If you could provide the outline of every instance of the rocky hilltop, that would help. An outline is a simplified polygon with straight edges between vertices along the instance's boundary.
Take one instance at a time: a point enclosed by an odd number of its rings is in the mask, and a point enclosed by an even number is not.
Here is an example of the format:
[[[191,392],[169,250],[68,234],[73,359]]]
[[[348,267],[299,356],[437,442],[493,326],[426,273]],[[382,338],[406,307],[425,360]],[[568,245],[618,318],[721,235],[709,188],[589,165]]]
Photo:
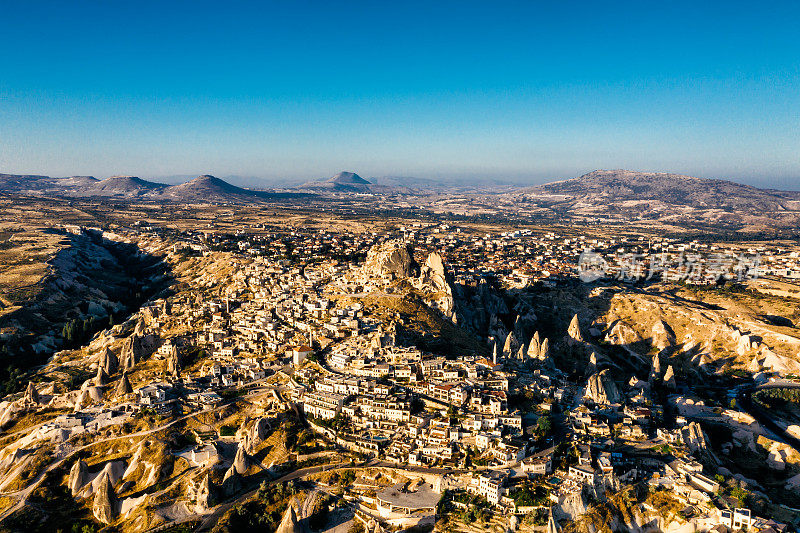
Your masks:
[[[375,281],[392,282],[398,280],[407,281],[416,291],[425,305],[437,311],[454,323],[459,323],[458,313],[467,318],[464,324],[469,325],[475,322],[481,325],[487,324],[484,304],[473,309],[465,300],[470,297],[454,285],[451,276],[448,272],[443,258],[436,250],[428,253],[421,267],[414,257],[415,251],[411,245],[393,241],[374,246],[369,251],[360,272],[362,281]],[[481,318],[475,319],[474,314],[481,314]],[[458,303],[463,300],[463,305]],[[488,295],[483,296],[488,299]]]
[[[81,191],[82,195],[93,196],[107,196],[111,197],[118,196],[124,197],[139,196],[161,190],[167,187],[163,184],[147,181],[135,176],[116,176],[100,181],[96,181],[88,183],[72,182],[76,191]]]
[[[202,175],[185,183],[165,188],[158,196],[163,199],[184,202],[224,201],[254,199],[264,196],[263,192],[249,190],[234,186],[223,180],[210,175]]]
[[[657,223],[679,227],[720,228],[753,231],[773,231],[777,228],[795,227],[800,220],[800,192],[767,190],[724,180],[701,178],[671,173],[642,172],[626,170],[596,170],[580,177],[502,193],[495,197],[494,203],[505,204],[505,209],[521,214],[529,213],[546,218],[619,222],[640,221],[649,225]]]
[[[688,206],[698,208],[722,208],[743,209],[757,211],[783,209],[797,210],[800,193],[765,190],[725,180],[708,179],[669,173],[654,173],[623,170],[597,170],[573,179],[545,184],[525,191],[532,194],[540,193],[569,196],[586,201],[598,202],[603,201],[656,201],[678,206]]]
[[[370,192],[372,183],[353,172],[344,171],[337,174],[328,179],[320,181],[314,181],[305,183],[300,187],[311,189],[321,189],[345,192]]]
[[[364,276],[368,278],[383,278],[389,280],[414,277],[419,273],[419,266],[413,258],[413,248],[409,245],[405,245],[398,242],[390,242],[372,247],[368,252],[362,268]]]

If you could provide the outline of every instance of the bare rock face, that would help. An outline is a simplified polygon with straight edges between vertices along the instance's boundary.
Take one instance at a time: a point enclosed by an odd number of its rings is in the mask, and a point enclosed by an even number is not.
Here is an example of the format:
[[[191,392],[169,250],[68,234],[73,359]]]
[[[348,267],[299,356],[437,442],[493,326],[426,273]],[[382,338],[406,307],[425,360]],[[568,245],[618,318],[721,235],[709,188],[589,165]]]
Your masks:
[[[246,473],[249,463],[248,457],[244,449],[244,446],[239,446],[232,466],[238,474],[242,475]]]
[[[269,431],[268,420],[265,418],[260,418],[254,422],[254,423],[245,437],[244,446],[247,453],[254,454],[268,436],[268,429]]]
[[[86,463],[82,460],[78,460],[70,469],[68,483],[72,496],[75,496],[86,483],[88,478],[88,468]]]
[[[542,341],[538,331],[536,331],[533,336],[527,348],[527,356],[529,359],[543,361],[548,359],[550,355],[549,348],[549,340],[545,337]]]
[[[794,362],[785,357],[778,355],[766,346],[762,346],[759,353],[762,358],[761,365],[765,368],[775,372],[788,373],[790,368],[794,366]]]
[[[171,353],[167,356],[165,366],[166,373],[171,376],[178,376],[180,369],[180,361],[178,353],[176,349],[173,349]]]
[[[104,369],[107,375],[112,375],[117,372],[118,368],[118,360],[116,356],[106,347],[103,351],[100,356],[99,363],[99,367]]]
[[[414,281],[414,285],[419,289],[427,293],[432,300],[430,303],[449,319],[454,320],[455,316],[455,301],[452,288],[450,282],[442,257],[436,252],[431,252],[428,256],[425,263],[420,270],[420,276]]]
[[[443,260],[440,254],[436,252],[431,252],[428,256],[424,265],[421,267],[419,279],[422,286],[428,287],[434,292],[445,292],[452,293]]]
[[[661,378],[661,369],[660,358],[658,354],[655,354],[652,359],[651,368],[649,376],[649,380],[653,383]]]
[[[590,400],[597,404],[605,405],[617,403],[621,401],[622,397],[615,382],[610,378],[608,369],[594,374],[589,378],[584,395],[584,400]]]
[[[674,333],[668,325],[664,321],[660,320],[653,325],[651,332],[652,336],[652,342],[653,346],[660,350],[662,350],[675,344],[676,339]]]
[[[585,373],[593,373],[597,372],[598,359],[596,352],[592,351],[589,358],[589,362]]]
[[[108,524],[112,523],[116,517],[117,513],[117,498],[107,473],[102,473],[103,477],[95,494],[93,506],[93,514],[97,520],[103,523]]]
[[[2,402],[2,408],[0,408],[0,427],[4,427],[9,424],[25,411],[18,400],[14,402]]]
[[[83,386],[81,390],[77,394],[74,406],[73,407],[76,412],[81,410],[87,407],[101,402],[103,398],[103,389],[94,385],[91,380],[87,380],[88,385]]]
[[[386,277],[394,279],[410,278],[416,277],[419,267],[413,258],[411,251],[409,247],[398,242],[389,242],[374,246],[368,251],[363,268],[364,273],[372,277]]]
[[[73,408],[75,412],[81,411],[84,408],[88,406],[92,403],[90,394],[88,389],[84,389],[79,392]]]
[[[124,396],[133,392],[133,390],[127,375],[127,373],[123,373],[122,377],[120,379],[117,384],[115,391],[115,395],[118,397]]]
[[[141,348],[141,338],[134,334],[127,338],[120,353],[120,362],[123,372],[133,369],[136,363],[140,360]]]
[[[144,336],[147,328],[147,323],[145,317],[149,312],[149,308],[142,311],[142,313],[136,321],[134,329],[133,335],[140,337]]]
[[[549,359],[550,355],[550,350],[549,341],[548,337],[543,339],[539,352],[539,360],[545,360]]]
[[[676,389],[676,384],[675,377],[673,368],[670,364],[667,369],[664,375],[663,382],[666,387],[670,389]]]
[[[158,307],[150,306],[142,309],[140,315],[141,317],[139,322],[142,323],[142,327],[150,326],[161,314],[161,309]]]
[[[553,512],[558,514],[559,516],[568,520],[574,520],[588,511],[589,503],[584,495],[584,491],[579,492],[573,492],[559,497],[558,504],[554,506]]]
[[[237,472],[235,465],[233,465],[227,470],[223,480],[222,489],[226,498],[232,496],[240,491],[242,487],[242,482],[241,477]]]
[[[692,422],[680,429],[680,437],[683,444],[684,444],[693,452],[703,451],[707,449],[707,445],[705,435],[700,425],[696,422]]]
[[[302,533],[303,529],[298,522],[293,502],[288,507],[276,532],[277,533]]]
[[[212,483],[208,474],[206,474],[200,484],[196,491],[195,499],[196,511],[202,513],[206,511],[215,505],[215,501],[213,495],[214,488]]]
[[[508,358],[512,357],[519,349],[521,345],[514,332],[515,331],[511,331],[506,338],[503,348],[502,353],[503,357]]]
[[[610,343],[623,346],[636,344],[642,342],[642,337],[636,330],[636,329],[626,322],[618,320],[606,335],[605,340]]]
[[[737,354],[741,356],[754,349],[757,347],[757,343],[752,340],[750,335],[742,335],[738,340],[736,350]]]
[[[567,340],[568,344],[572,344],[581,343],[585,342],[581,332],[577,314],[575,314],[572,319],[569,325],[567,335]]]
[[[104,368],[99,365],[97,374],[95,380],[95,385],[99,387],[105,386],[109,383],[110,379]]]
[[[515,358],[523,362],[527,361],[527,356],[525,346],[521,345],[517,353]]]
[[[124,372],[133,368],[135,364],[145,359],[151,355],[155,349],[156,340],[152,335],[144,336],[138,333],[138,325],[137,330],[129,337],[128,337],[123,345],[120,355],[121,365]]]
[[[527,351],[527,356],[531,359],[539,359],[541,346],[540,336],[538,331],[536,331],[533,336],[528,346]]]
[[[39,404],[40,400],[38,392],[33,382],[29,381],[25,392],[23,398],[23,403],[27,406],[34,406]]]

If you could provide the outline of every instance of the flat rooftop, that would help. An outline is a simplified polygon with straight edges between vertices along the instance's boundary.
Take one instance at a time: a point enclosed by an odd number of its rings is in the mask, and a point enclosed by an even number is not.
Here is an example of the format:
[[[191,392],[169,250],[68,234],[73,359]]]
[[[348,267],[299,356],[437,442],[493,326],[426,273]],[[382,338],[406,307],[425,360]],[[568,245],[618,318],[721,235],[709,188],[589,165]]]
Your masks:
[[[433,491],[433,487],[427,483],[420,483],[418,486],[413,483],[409,483],[407,489],[405,483],[398,483],[380,492],[376,495],[381,502],[385,502],[395,507],[399,507],[411,510],[430,508],[435,507],[441,496]]]

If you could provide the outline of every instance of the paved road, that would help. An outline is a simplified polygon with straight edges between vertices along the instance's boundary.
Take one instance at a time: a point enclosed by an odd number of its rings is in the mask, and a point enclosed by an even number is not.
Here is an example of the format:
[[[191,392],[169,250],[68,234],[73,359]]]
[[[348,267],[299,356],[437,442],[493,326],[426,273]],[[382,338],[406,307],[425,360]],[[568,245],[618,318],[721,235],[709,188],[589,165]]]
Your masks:
[[[354,469],[374,467],[395,469],[430,474],[455,474],[492,469],[493,467],[486,467],[462,469],[450,469],[419,467],[408,465],[401,465],[375,459],[366,463],[353,465],[349,463],[331,463],[303,468],[289,473],[267,483],[271,485],[304,478],[325,471]],[[231,500],[217,505],[211,513],[202,517],[190,516],[169,525],[174,526],[184,523],[200,520],[200,524],[195,528],[195,532],[210,531],[222,516],[233,507],[253,496],[258,490],[260,484],[256,484],[253,488],[243,494],[237,495]],[[298,515],[298,520],[309,517],[310,511],[306,510],[306,504],[313,505],[307,498],[301,510],[302,516]],[[514,467],[520,464],[515,463],[507,467]],[[316,488],[317,491],[321,490],[327,492],[321,488]]]
[[[258,486],[240,495],[235,496],[233,500],[223,503],[217,506],[212,513],[202,518],[201,522],[195,531],[209,531],[228,510],[239,503],[248,499],[254,495],[260,486]],[[325,471],[351,467],[349,464],[345,467],[338,463],[321,465],[300,469],[269,482],[271,485],[298,479]],[[176,522],[172,525],[176,525],[182,522],[187,522],[197,520],[197,517],[188,517],[180,522]]]
[[[773,419],[771,415],[767,410],[760,407],[757,403],[752,400],[752,394],[753,390],[742,390],[739,394],[739,404],[745,412],[750,415],[765,427],[773,432],[787,444],[791,446],[796,450],[800,450],[800,439],[789,433],[784,426]],[[755,391],[767,388],[800,388],[800,384],[792,384],[795,386],[789,387],[785,385],[770,387],[767,386],[757,387]]]

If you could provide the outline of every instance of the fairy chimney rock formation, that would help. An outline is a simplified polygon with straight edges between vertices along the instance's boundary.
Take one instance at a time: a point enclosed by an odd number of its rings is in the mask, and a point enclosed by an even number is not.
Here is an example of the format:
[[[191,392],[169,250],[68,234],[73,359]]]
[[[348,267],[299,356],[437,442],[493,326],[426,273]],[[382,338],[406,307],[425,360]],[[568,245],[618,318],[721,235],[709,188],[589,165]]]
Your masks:
[[[572,319],[569,325],[567,334],[568,336],[568,341],[570,344],[577,343],[583,343],[584,339],[581,332],[577,313],[575,314]]]
[[[117,498],[107,472],[102,473],[103,477],[95,494],[93,506],[93,514],[98,521],[107,524],[111,524],[115,519],[117,511]]]
[[[68,486],[73,496],[75,496],[86,483],[88,478],[88,469],[87,465],[84,461],[79,459],[78,461],[74,463],[70,470],[68,481]]]

